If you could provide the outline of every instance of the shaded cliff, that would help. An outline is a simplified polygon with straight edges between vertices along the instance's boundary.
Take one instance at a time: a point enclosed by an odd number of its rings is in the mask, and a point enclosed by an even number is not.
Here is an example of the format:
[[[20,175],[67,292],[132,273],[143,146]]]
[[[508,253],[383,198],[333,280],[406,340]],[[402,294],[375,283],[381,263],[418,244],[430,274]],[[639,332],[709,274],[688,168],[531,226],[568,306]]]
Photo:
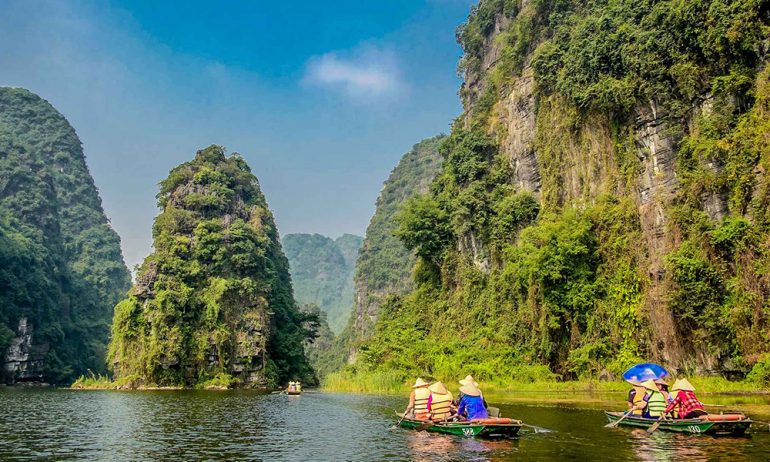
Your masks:
[[[353,302],[353,277],[356,259],[363,240],[362,237],[346,234],[334,240],[318,234],[288,234],[282,238],[284,250],[289,261],[295,297],[300,305],[312,304],[318,306],[325,313],[328,324],[332,331],[339,334],[348,322]]]
[[[443,169],[426,195],[411,200],[400,215],[397,235],[420,257],[414,271],[416,289],[383,305],[372,339],[361,347],[356,368],[367,370],[393,370],[447,377],[472,373],[481,377],[521,377],[531,367],[549,370],[567,378],[616,374],[638,359],[652,359],[686,372],[745,371],[768,358],[770,330],[767,308],[770,297],[770,229],[768,225],[770,98],[767,63],[769,8],[767,1],[615,2],[481,0],[457,35],[466,53],[459,66],[465,77],[460,93],[466,110],[442,145]]]
[[[67,120],[46,101],[27,90],[15,88],[0,88],[0,243],[0,354],[4,360],[4,378],[6,382],[27,381],[69,382],[88,369],[98,372],[105,370],[104,361],[112,308],[129,287],[130,277],[121,255],[119,237],[111,227],[103,211],[98,193],[86,164],[80,141]]]
[[[406,249],[399,239],[393,235],[396,228],[395,215],[404,202],[415,195],[426,192],[430,183],[439,171],[441,164],[441,157],[438,152],[438,146],[443,136],[438,136],[421,141],[402,157],[385,182],[376,202],[376,209],[367,228],[366,234],[356,263],[355,276],[355,303],[352,321],[352,337],[358,339],[367,337],[377,317],[380,306],[385,297],[391,294],[400,294],[408,292],[412,287],[411,269],[415,261],[413,253]]]
[[[116,379],[136,385],[198,385],[210,380],[246,387],[265,387],[296,379],[312,384],[316,380],[304,354],[303,343],[312,335],[314,318],[299,311],[294,303],[287,260],[282,251],[274,221],[256,178],[240,155],[225,156],[223,147],[212,146],[197,152],[195,159],[174,168],[160,186],[158,205],[161,210],[153,225],[153,252],[142,264],[128,297],[115,307],[109,358]]]

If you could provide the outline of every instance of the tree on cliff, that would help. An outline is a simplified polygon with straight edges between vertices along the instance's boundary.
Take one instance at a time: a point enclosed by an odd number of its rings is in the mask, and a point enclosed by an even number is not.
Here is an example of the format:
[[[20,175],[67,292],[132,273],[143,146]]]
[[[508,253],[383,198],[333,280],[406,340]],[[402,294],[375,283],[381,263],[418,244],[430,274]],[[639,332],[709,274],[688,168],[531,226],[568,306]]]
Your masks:
[[[160,185],[158,204],[162,211],[153,225],[154,252],[142,263],[129,297],[115,307],[109,358],[116,377],[147,384],[192,386],[210,379],[226,377],[232,383],[250,387],[274,385],[293,378],[312,383],[316,379],[304,356],[303,343],[312,334],[313,316],[301,313],[294,304],[287,260],[282,251],[273,218],[257,181],[244,160],[237,154],[226,157],[223,147],[212,146],[197,152],[194,160],[175,167]]]

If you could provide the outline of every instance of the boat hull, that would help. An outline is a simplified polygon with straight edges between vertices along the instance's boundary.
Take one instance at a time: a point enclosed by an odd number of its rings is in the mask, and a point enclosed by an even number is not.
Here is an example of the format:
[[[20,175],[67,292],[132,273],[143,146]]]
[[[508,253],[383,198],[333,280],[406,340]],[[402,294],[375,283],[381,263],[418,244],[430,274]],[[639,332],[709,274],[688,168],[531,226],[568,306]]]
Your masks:
[[[752,422],[748,417],[740,420],[720,421],[713,421],[706,419],[699,418],[697,419],[683,419],[663,420],[657,430],[691,434],[702,434],[714,436],[743,436],[749,428]],[[623,419],[618,425],[641,428],[650,428],[656,421],[656,419],[652,419],[630,416]],[[604,411],[609,422],[614,422],[619,420],[624,414],[623,412],[614,412]]]
[[[507,438],[516,436],[519,432],[521,425],[520,423],[496,424],[477,424],[466,422],[442,422],[432,423],[424,421],[405,418],[400,423],[401,428],[424,430],[428,432],[467,437],[490,438]]]

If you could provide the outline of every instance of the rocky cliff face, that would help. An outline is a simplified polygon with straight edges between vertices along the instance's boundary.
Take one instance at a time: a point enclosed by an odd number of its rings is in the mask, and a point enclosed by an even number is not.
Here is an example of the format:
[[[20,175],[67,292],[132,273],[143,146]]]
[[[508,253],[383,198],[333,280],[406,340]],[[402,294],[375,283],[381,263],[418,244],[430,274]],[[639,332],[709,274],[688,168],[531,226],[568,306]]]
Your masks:
[[[709,0],[682,3],[652,2],[481,0],[457,34],[466,53],[459,66],[466,79],[460,92],[465,109],[444,146],[444,166],[426,199],[414,204],[400,234],[421,258],[415,270],[416,290],[390,303],[373,339],[364,345],[361,367],[427,365],[415,372],[455,375],[464,367],[450,358],[472,355],[479,374],[518,374],[515,364],[544,365],[564,377],[607,375],[639,359],[660,360],[672,368],[690,371],[749,370],[754,363],[766,361],[770,287],[764,273],[769,266],[767,213],[768,111],[767,33],[770,22],[770,6],[765,2],[730,4]],[[443,347],[440,361],[429,350],[436,343]]]
[[[355,277],[355,303],[352,321],[353,337],[360,339],[368,336],[372,325],[376,322],[379,309],[385,297],[391,294],[403,294],[412,289],[411,270],[416,259],[393,234],[396,228],[395,216],[403,203],[416,195],[426,193],[429,185],[440,169],[441,159],[437,149],[442,137],[438,136],[421,141],[403,156],[386,181],[376,203],[376,209],[368,227],[356,264]]]
[[[212,146],[197,152],[194,160],[176,167],[163,182],[158,196],[161,212],[153,226],[154,252],[143,263],[128,297],[115,307],[109,358],[117,380],[137,385],[200,385],[210,380],[246,387],[266,387],[297,378],[311,384],[316,379],[305,357],[303,345],[309,334],[305,325],[307,318],[294,304],[287,260],[282,251],[274,220],[256,179],[240,155],[225,156],[223,147]]]
[[[26,90],[14,88],[0,88],[0,355],[7,359],[4,372],[6,382],[42,380],[52,383],[66,383],[88,370],[105,372],[104,357],[113,305],[129,287],[129,274],[121,255],[119,238],[105,217],[97,190],[87,168],[81,144],[73,128],[48,102]]]

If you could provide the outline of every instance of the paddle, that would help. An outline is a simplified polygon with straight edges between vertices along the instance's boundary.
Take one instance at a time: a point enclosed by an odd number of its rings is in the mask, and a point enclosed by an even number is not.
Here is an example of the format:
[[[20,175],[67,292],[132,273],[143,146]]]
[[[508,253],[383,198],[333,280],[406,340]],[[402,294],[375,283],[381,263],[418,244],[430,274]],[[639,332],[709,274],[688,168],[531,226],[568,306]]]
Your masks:
[[[434,422],[430,421],[427,422],[415,428],[416,431],[424,431],[433,426],[434,426]]]
[[[520,423],[521,426],[526,427],[532,428],[535,432],[536,433],[549,433],[554,431],[546,428],[545,428],[523,423]]]
[[[407,409],[402,415],[401,413],[401,417],[395,427],[391,427],[391,429],[395,429],[399,428],[401,423],[404,419],[407,414],[408,410],[408,407]],[[393,411],[398,415],[400,414],[396,411]]]
[[[633,409],[629,409],[621,418],[615,421],[609,423],[605,425],[605,428],[616,428],[622,420],[623,420],[632,413]]]
[[[651,427],[647,429],[647,434],[651,434],[656,431],[664,419],[666,415],[661,415],[657,421]]]

